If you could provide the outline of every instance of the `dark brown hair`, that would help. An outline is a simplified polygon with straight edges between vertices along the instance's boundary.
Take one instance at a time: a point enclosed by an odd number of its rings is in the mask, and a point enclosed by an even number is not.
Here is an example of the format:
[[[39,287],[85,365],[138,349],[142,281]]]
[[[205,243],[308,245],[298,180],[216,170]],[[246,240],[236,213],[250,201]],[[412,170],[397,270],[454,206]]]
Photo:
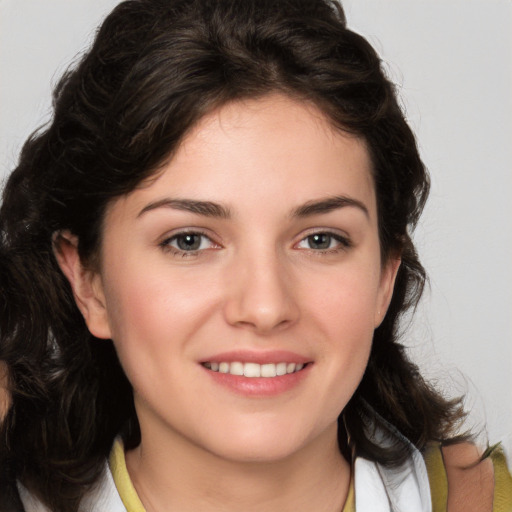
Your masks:
[[[0,458],[11,480],[18,479],[55,512],[76,511],[81,497],[99,478],[114,437],[122,432],[129,447],[140,442],[130,385],[124,375],[111,342],[95,339],[88,331],[53,255],[52,236],[65,228],[79,237],[79,253],[84,263],[94,265],[101,243],[101,227],[105,209],[112,200],[129,192],[154,173],[196,122],[210,110],[231,101],[278,92],[310,102],[320,108],[336,127],[365,139],[371,155],[378,208],[382,257],[402,256],[391,305],[381,326],[375,332],[370,361],[361,384],[340,417],[339,446],[348,458],[355,453],[386,464],[397,464],[408,455],[407,444],[397,443],[384,447],[373,440],[372,427],[391,429],[391,424],[421,450],[429,440],[448,438],[462,415],[458,402],[448,402],[424,381],[398,341],[398,318],[418,301],[426,278],[410,237],[428,195],[429,181],[413,136],[398,105],[394,88],[383,72],[379,57],[363,37],[347,29],[341,6],[328,0],[132,0],[121,3],[104,21],[89,52],[61,80],[54,93],[53,121],[25,142],[18,165],[7,182],[0,212],[0,360],[7,361],[12,404],[1,429]]]

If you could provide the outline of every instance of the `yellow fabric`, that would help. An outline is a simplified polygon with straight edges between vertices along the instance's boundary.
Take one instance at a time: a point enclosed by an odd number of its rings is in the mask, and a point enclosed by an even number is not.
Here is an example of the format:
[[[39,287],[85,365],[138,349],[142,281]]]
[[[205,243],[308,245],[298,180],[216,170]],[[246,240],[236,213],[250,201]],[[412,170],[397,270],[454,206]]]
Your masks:
[[[354,489],[354,481],[352,476],[350,483],[349,490],[345,504],[343,508],[342,512],[356,512],[355,506]]]
[[[495,489],[493,507],[493,512],[512,512],[512,475],[509,473],[504,454],[501,448],[498,447],[491,452],[490,457],[492,459],[494,467],[495,483]]]
[[[116,439],[110,454],[109,461],[109,466],[118,492],[127,512],[146,512],[131,481],[126,465],[123,442],[119,439]]]
[[[424,458],[426,465],[430,483],[432,506],[432,512],[446,512],[447,496],[448,491],[447,484],[447,478],[443,460],[439,444],[430,444],[427,448],[424,454]]]
[[[441,452],[441,448],[439,444],[432,444],[425,450],[424,457],[431,487],[432,509],[433,512],[447,512],[446,509],[448,490],[447,483],[447,477]],[[493,505],[493,512],[512,512],[512,476],[508,470],[505,457],[503,452],[499,447],[491,451],[490,455],[494,468],[494,479],[495,483]]]

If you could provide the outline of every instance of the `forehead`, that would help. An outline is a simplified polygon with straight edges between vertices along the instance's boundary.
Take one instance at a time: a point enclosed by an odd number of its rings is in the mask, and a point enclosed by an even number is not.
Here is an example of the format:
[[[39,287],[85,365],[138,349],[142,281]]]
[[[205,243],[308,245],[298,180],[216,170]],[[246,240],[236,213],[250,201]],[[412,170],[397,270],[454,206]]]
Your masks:
[[[185,137],[177,149],[154,177],[127,197],[141,209],[145,202],[169,195],[193,199],[208,200],[243,207],[267,205],[302,204],[314,198],[336,195],[349,195],[366,203],[371,214],[374,209],[374,190],[369,152],[362,139],[335,128],[322,112],[312,104],[296,100],[283,95],[274,94],[262,98],[228,103],[204,116]]]

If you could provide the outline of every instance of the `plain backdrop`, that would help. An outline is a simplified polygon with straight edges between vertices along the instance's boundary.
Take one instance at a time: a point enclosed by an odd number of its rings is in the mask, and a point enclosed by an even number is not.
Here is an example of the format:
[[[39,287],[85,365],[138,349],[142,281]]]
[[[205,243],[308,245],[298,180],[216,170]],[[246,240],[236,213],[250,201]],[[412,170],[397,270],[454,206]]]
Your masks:
[[[432,183],[431,197],[415,237],[422,260],[430,276],[430,286],[403,340],[421,369],[450,395],[468,393],[467,403],[477,427],[486,426],[491,443],[512,433],[512,26],[512,0],[345,0],[344,5],[350,27],[366,36],[383,58],[387,72],[397,84],[406,115],[418,138],[422,156],[431,173]],[[0,178],[5,177],[14,166],[22,141],[49,116],[51,87],[74,57],[86,48],[98,24],[118,0],[0,0]]]

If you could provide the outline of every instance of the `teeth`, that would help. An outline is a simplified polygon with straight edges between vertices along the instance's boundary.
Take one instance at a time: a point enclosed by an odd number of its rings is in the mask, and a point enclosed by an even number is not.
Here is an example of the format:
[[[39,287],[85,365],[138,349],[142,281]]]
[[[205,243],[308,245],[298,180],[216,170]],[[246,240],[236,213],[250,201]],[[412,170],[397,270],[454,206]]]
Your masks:
[[[263,364],[261,367],[261,376],[264,377],[275,377],[276,375],[276,365],[271,363],[269,364]]]
[[[261,365],[256,363],[228,362],[206,362],[202,365],[213,371],[228,374],[239,376],[244,376],[249,378],[260,377],[270,378],[293,373],[302,370],[305,365],[301,363],[293,363],[281,362],[276,364],[272,363],[264,364]]]
[[[287,372],[287,363],[283,363],[285,362],[281,363],[278,363],[276,366],[276,375],[279,376],[285,375]]]
[[[244,375],[244,366],[242,363],[238,362],[232,362],[230,366],[230,374],[241,376]]]

